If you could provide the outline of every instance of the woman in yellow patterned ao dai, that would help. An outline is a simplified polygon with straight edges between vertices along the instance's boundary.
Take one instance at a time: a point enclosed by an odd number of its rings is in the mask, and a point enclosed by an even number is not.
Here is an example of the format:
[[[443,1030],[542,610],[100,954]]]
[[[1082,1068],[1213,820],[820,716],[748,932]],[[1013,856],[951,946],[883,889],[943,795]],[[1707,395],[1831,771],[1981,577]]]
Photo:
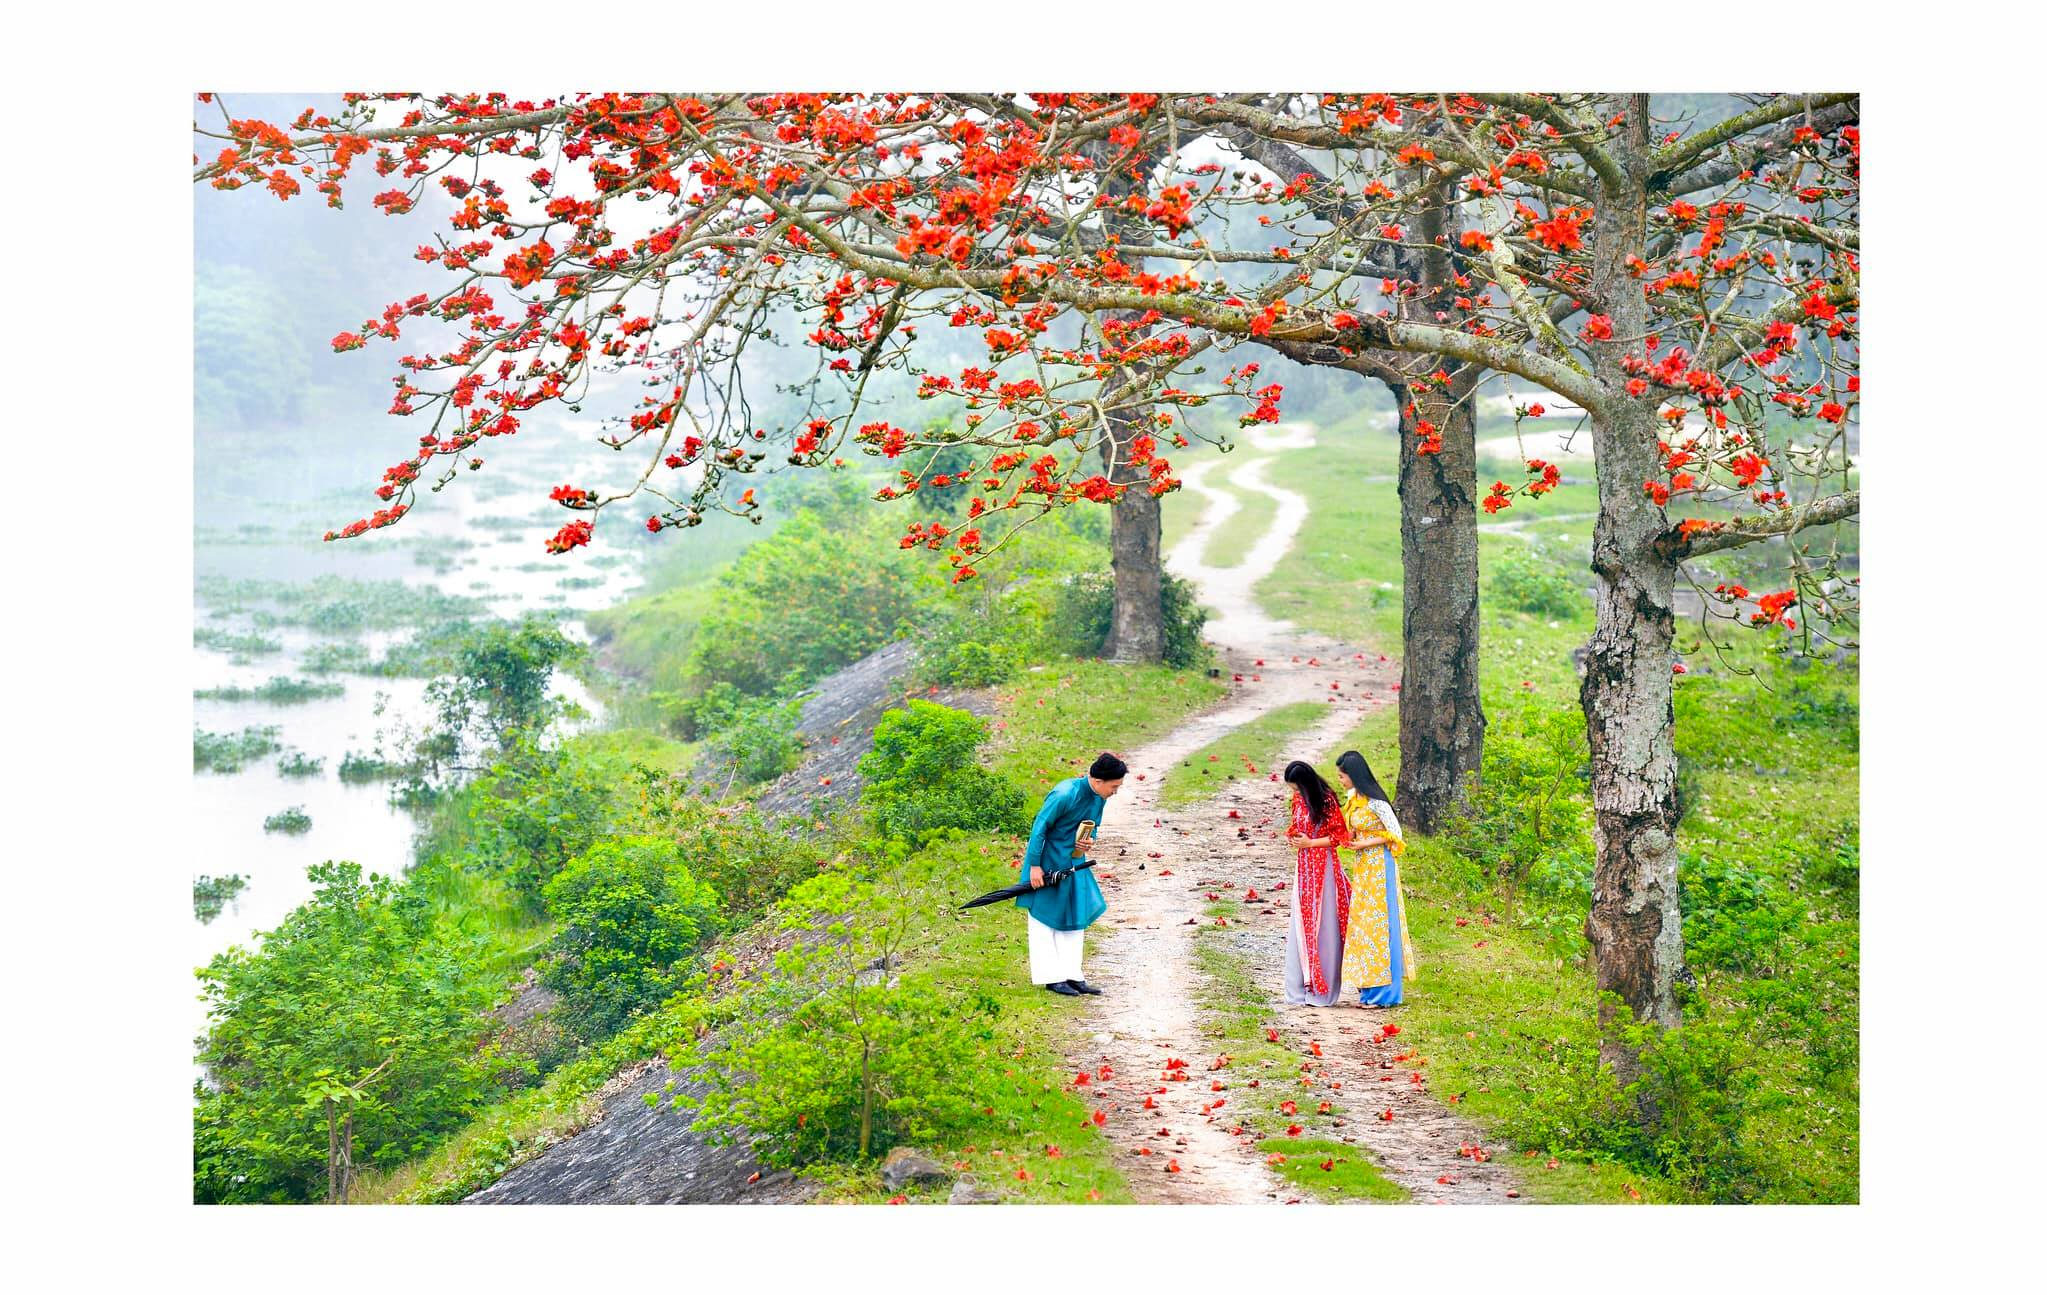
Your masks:
[[[1402,1002],[1403,980],[1413,966],[1407,946],[1404,906],[1399,890],[1397,857],[1404,851],[1404,842],[1390,800],[1360,753],[1347,750],[1337,763],[1340,779],[1347,792],[1343,808],[1352,840],[1364,843],[1356,858],[1345,866],[1353,895],[1343,948],[1342,985],[1358,989],[1360,1006],[1393,1006]]]

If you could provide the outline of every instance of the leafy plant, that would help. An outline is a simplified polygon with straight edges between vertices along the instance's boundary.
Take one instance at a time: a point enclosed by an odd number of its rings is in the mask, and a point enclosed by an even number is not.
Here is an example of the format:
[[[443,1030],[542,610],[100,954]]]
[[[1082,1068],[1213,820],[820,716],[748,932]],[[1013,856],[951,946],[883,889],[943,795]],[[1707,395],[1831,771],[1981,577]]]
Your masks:
[[[387,759],[380,751],[366,754],[351,751],[345,753],[336,773],[343,783],[357,784],[401,778],[409,771],[407,765]]]
[[[201,923],[211,923],[247,885],[247,879],[238,873],[230,873],[217,878],[207,875],[201,875],[195,878],[193,886],[193,907],[195,916]]]
[[[324,771],[324,758],[311,756],[293,747],[284,751],[277,763],[277,771],[281,776],[289,778],[300,778],[318,776]]]
[[[689,672],[706,687],[722,681],[749,695],[769,695],[791,675],[805,683],[847,664],[890,641],[913,612],[923,576],[904,558],[875,556],[873,522],[861,527],[830,527],[817,513],[807,510],[790,518],[774,535],[754,546],[718,579],[715,599],[697,631]]]
[[[560,926],[541,964],[542,981],[562,995],[565,1017],[581,1036],[592,1040],[607,1037],[638,1012],[665,1000],[676,988],[682,963],[717,929],[718,896],[692,875],[676,842],[649,836],[633,836],[597,844],[566,865],[544,888],[546,909]]]
[[[1107,573],[1090,572],[1074,576],[1060,591],[1051,621],[1051,632],[1058,647],[1069,655],[1086,657],[1100,655],[1113,625],[1114,596],[1113,577]],[[1201,629],[1208,619],[1208,611],[1199,604],[1192,583],[1168,573],[1162,578],[1163,658],[1167,664],[1180,669],[1199,668],[1207,664],[1212,653],[1201,637]]]
[[[1560,564],[1541,555],[1528,546],[1518,546],[1493,559],[1488,565],[1488,577],[1494,597],[1503,604],[1535,615],[1556,618],[1569,618],[1583,614],[1588,609],[1588,600]]]
[[[861,796],[883,834],[918,844],[940,830],[1028,832],[1030,820],[1023,793],[1014,784],[979,765],[977,753],[989,733],[986,722],[971,713],[922,700],[910,700],[905,708],[886,712],[874,731],[872,749],[860,758],[859,768],[866,782]]]
[[[765,1164],[793,1166],[829,1160],[868,1160],[903,1141],[928,1139],[969,1123],[989,1101],[1001,1066],[991,1047],[997,1005],[991,997],[954,995],[940,980],[906,966],[941,899],[897,850],[883,857],[867,875],[848,869],[828,871],[797,886],[783,906],[780,927],[796,938],[740,990],[675,1016],[675,1054],[706,1081],[703,1095],[674,1094],[673,1105],[696,1110],[692,1127],[721,1143],[746,1139]]]
[[[266,817],[263,824],[265,833],[282,833],[292,835],[299,835],[309,831],[312,825],[312,820],[302,806],[292,806]]]
[[[278,727],[273,725],[247,727],[237,734],[214,733],[195,728],[193,740],[193,763],[195,771],[237,772],[250,762],[279,750]]]
[[[1019,673],[1028,657],[1029,645],[1039,628],[1014,599],[993,599],[970,606],[945,606],[917,636],[918,654],[913,678],[920,685],[946,687],[983,687],[1008,681]]]
[[[1478,866],[1487,877],[1506,883],[1509,902],[1523,886],[1537,899],[1568,907],[1575,916],[1566,929],[1590,907],[1593,856],[1584,716],[1575,708],[1531,703],[1495,716],[1489,725],[1480,777],[1468,791],[1464,808],[1447,824],[1444,835],[1463,859]]]
[[[437,923],[428,909],[388,877],[364,877],[357,864],[328,862],[309,868],[315,894],[253,947],[237,946],[217,956],[199,973],[211,1020],[197,1056],[207,1075],[194,1089],[194,1192],[199,1203],[345,1199],[354,1162],[390,1164],[423,1150],[463,1120],[486,1096],[491,1060],[477,1051],[493,986],[465,961],[466,945]]]

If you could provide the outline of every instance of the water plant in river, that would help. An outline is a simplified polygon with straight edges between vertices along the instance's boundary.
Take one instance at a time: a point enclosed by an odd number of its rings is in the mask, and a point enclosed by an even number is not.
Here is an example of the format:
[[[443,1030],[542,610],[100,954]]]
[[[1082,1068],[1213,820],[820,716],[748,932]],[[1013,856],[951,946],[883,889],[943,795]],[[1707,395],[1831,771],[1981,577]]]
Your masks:
[[[202,874],[195,878],[193,885],[193,908],[195,917],[202,923],[211,923],[247,885],[247,880],[239,873],[230,873],[218,878]]]
[[[263,825],[265,833],[283,833],[291,835],[301,835],[310,830],[313,821],[305,811],[303,806],[292,806],[266,817]]]
[[[307,650],[300,663],[301,668],[314,674],[341,673],[372,673],[375,668],[375,661],[367,646],[356,642],[315,644]]]
[[[226,773],[237,772],[249,762],[280,750],[277,725],[245,727],[240,733],[212,733],[195,727],[193,741],[194,769]]]
[[[283,646],[278,640],[258,634],[236,632],[209,626],[195,627],[193,638],[196,646],[232,654],[238,658],[280,652]]]
[[[365,783],[395,779],[403,776],[409,771],[406,765],[386,759],[381,751],[365,754],[350,751],[344,754],[337,771],[338,776],[343,783]]]
[[[313,777],[321,774],[324,769],[324,758],[311,756],[294,748],[284,750],[277,763],[277,771],[281,776],[293,778]]]
[[[274,676],[266,682],[252,688],[233,685],[195,691],[194,698],[204,700],[241,701],[256,700],[280,704],[290,704],[342,696],[346,686],[337,682],[327,682],[283,676]]]
[[[248,611],[253,622],[259,627],[298,626],[325,633],[345,634],[367,630],[436,625],[473,618],[486,610],[477,599],[446,593],[430,585],[415,585],[397,581],[360,581],[329,575],[302,582],[255,579],[205,579],[198,584],[200,599],[214,606],[234,606]]]

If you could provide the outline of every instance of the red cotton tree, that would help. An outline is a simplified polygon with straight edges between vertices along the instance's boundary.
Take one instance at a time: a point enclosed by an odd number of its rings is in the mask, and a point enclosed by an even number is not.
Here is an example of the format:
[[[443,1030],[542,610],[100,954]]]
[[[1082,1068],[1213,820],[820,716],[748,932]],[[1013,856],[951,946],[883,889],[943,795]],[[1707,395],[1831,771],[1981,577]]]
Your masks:
[[[1639,1019],[1675,1025],[1682,949],[1677,908],[1672,694],[1674,589],[1687,558],[1851,518],[1858,508],[1849,454],[1859,400],[1859,105],[1845,94],[1767,95],[1704,130],[1659,127],[1644,95],[703,95],[646,92],[515,103],[500,95],[349,96],[339,117],[204,125],[195,181],[341,200],[343,180],[367,165],[389,185],[371,201],[396,217],[435,202],[449,223],[417,252],[450,277],[335,338],[339,351],[425,333],[402,358],[393,411],[429,425],[377,489],[386,507],[335,532],[346,538],[399,520],[424,479],[443,483],[540,403],[576,398],[597,368],[641,372],[647,393],[618,413],[606,443],[639,451],[639,470],[611,489],[565,484],[554,497],[576,514],[549,543],[556,551],[591,542],[599,512],[645,497],[644,525],[657,531],[759,506],[741,478],[775,451],[796,466],[829,466],[848,444],[905,465],[884,498],[929,489],[970,491],[966,525],[912,524],[903,541],[942,553],[963,581],[1021,525],[1057,505],[1159,495],[1178,485],[1162,450],[1228,436],[1206,408],[1220,402],[1242,423],[1277,420],[1280,389],[1224,355],[1245,342],[1372,375],[1403,390],[1403,500],[1470,518],[1472,400],[1482,381],[1503,374],[1567,401],[1590,427],[1600,486],[1593,552],[1598,615],[1581,694],[1590,734],[1598,844],[1591,936],[1599,984]],[[1449,649],[1408,669],[1451,674],[1453,718],[1425,794],[1439,808],[1476,764],[1476,636],[1475,536],[1460,520],[1439,544],[1409,531],[1409,612]],[[1788,543],[1784,587],[1756,599],[1725,584],[1707,596],[1728,615],[1811,642],[1853,631],[1857,581]],[[794,315],[819,356],[812,410],[789,426],[761,429],[744,416],[742,356],[769,322]],[[936,433],[863,417],[862,398],[875,371],[902,372],[958,416]],[[1525,482],[1495,482],[1481,505],[1491,513],[1555,485],[1555,466],[1531,459]],[[1130,519],[1129,567],[1156,569],[1156,512]],[[1424,582],[1432,542],[1451,598],[1439,604]],[[934,455],[964,444],[971,468],[931,474]],[[1603,1053],[1625,1080],[1635,1061],[1611,1031]],[[1404,688],[1405,728],[1435,722]]]

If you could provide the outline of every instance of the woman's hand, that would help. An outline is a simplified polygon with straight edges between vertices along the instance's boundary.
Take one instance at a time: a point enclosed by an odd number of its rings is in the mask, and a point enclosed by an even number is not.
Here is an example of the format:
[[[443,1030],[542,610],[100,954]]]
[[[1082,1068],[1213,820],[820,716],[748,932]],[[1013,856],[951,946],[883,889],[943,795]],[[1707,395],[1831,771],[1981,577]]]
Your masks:
[[[1045,878],[1042,867],[1033,865],[1030,870],[1029,877],[1030,884],[1034,890],[1043,886]]]

